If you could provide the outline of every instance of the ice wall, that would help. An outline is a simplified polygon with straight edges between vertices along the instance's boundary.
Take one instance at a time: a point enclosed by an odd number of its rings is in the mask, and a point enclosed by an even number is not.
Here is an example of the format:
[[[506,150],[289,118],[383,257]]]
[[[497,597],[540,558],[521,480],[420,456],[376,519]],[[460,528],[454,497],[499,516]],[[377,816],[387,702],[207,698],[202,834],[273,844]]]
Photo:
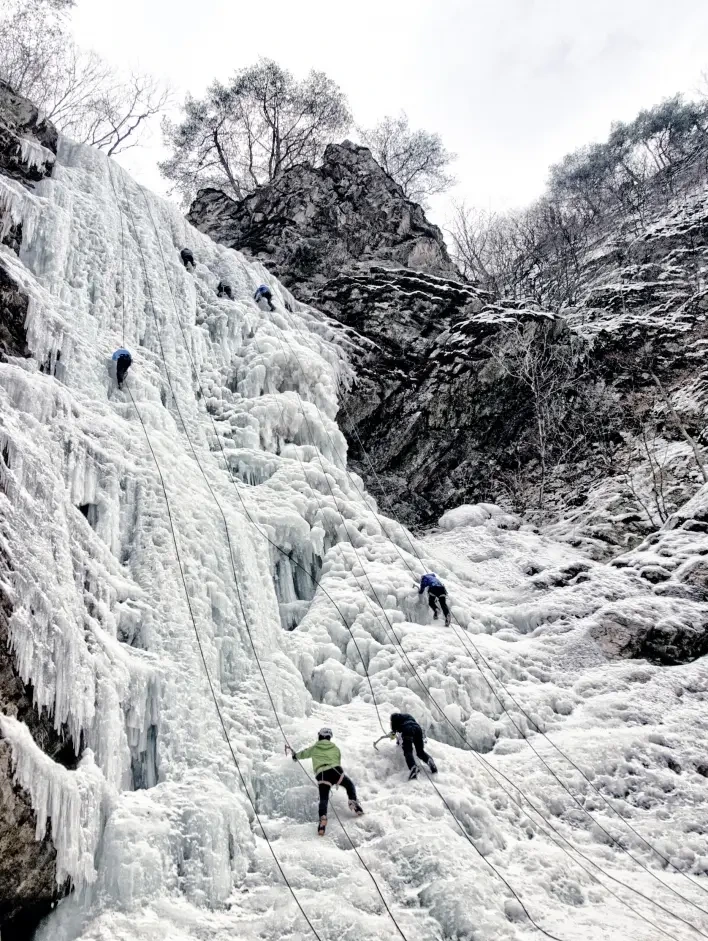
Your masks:
[[[76,887],[39,932],[42,939],[306,938],[312,936],[263,838],[262,824],[294,891],[322,938],[384,938],[398,932],[378,892],[389,902],[408,938],[515,938],[537,932],[486,861],[493,861],[542,921],[564,937],[605,937],[605,924],[633,938],[661,936],[615,901],[593,874],[574,867],[521,797],[476,761],[483,753],[525,785],[563,834],[652,894],[658,887],[593,822],[522,748],[527,733],[562,730],[567,748],[582,749],[588,775],[613,797],[630,794],[638,824],[696,879],[707,867],[705,809],[695,810],[697,749],[682,758],[694,771],[672,785],[669,816],[660,817],[657,794],[667,787],[667,755],[679,727],[699,728],[691,696],[665,710],[677,686],[696,682],[701,669],[690,665],[668,680],[653,667],[611,669],[588,633],[609,606],[692,625],[705,614],[696,600],[659,599],[623,573],[573,559],[533,534],[499,531],[492,513],[473,532],[464,524],[423,545],[381,516],[359,480],[346,472],[346,443],[336,424],[338,387],[352,376],[325,318],[296,302],[263,268],[210,241],[95,151],[62,140],[54,173],[31,194],[1,180],[0,200],[25,233],[20,258],[0,250],[31,299],[27,327],[32,359],[0,363],[0,500],[3,548],[13,564],[11,642],[20,673],[83,757],[76,773],[53,766],[13,717],[0,716],[0,731],[12,746],[18,783],[30,792],[41,832],[50,824],[60,866]],[[315,843],[315,791],[283,753],[283,735],[302,748],[322,724],[333,725],[368,814]],[[430,736],[448,808],[434,791],[408,784],[400,755],[370,748],[393,708],[414,712]],[[448,582],[459,634],[439,628],[416,593],[421,557]],[[465,637],[472,638],[525,703],[526,711],[511,718]],[[117,390],[110,354],[125,345],[134,355],[125,390]],[[613,829],[621,827],[586,783],[575,777],[583,803]],[[623,835],[648,870],[665,866],[639,838]],[[256,306],[252,292],[264,280],[273,289],[275,312]],[[207,681],[202,652],[241,775],[236,770]],[[632,724],[636,683],[645,691],[645,715]],[[178,254],[187,245],[197,265],[186,271]],[[539,566],[557,574],[542,583],[528,578]],[[672,725],[661,741],[648,731],[666,720]],[[216,296],[219,280],[232,285],[233,299]],[[643,784],[637,792],[623,783],[632,775]]]

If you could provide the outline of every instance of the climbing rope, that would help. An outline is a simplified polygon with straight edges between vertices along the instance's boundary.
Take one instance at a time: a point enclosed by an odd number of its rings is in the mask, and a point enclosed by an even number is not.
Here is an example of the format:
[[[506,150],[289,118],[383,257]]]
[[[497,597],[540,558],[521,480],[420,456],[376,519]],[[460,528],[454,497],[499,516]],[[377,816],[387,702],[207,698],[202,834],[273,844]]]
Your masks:
[[[148,293],[150,298],[150,303],[156,325],[163,364],[165,371],[169,387],[184,430],[185,435],[188,441],[193,455],[201,473],[204,478],[206,485],[218,508],[224,524],[224,528],[228,545],[233,575],[240,607],[242,615],[257,666],[261,677],[277,724],[284,741],[289,748],[289,742],[281,721],[268,683],[259,657],[245,608],[242,595],[240,590],[235,563],[233,546],[224,510],[206,474],[192,443],[187,430],[186,424],[180,412],[176,397],[167,365],[161,338],[161,332],[157,321],[154,303],[147,273],[144,255],[138,236],[134,218],[129,200],[126,200],[133,224],[133,229],[137,244],[141,255]],[[339,823],[359,861],[368,874],[387,913],[403,941],[408,941],[389,906],[373,874],[361,855],[345,827],[333,803],[332,808]],[[159,245],[159,236],[147,199],[146,202]],[[316,784],[299,761],[298,764],[307,779],[310,783]],[[209,684],[213,694],[213,688],[201,647],[200,641],[200,650],[209,681]],[[219,709],[217,699],[214,700],[221,719],[221,714]],[[167,278],[167,270],[165,265],[165,274],[171,293],[171,287]],[[294,898],[295,896],[292,887],[288,884],[290,890]],[[233,754],[233,750],[227,736],[229,747]],[[304,915],[305,914],[299,902],[297,903]],[[195,625],[195,629],[199,642],[198,632]],[[163,256],[163,264],[165,263],[164,254]],[[282,874],[282,869],[279,864],[279,868]],[[308,919],[308,925],[312,926]],[[225,725],[224,725],[224,731],[226,735]],[[125,185],[124,187],[124,197],[125,195]],[[191,613],[191,603],[190,605],[190,615]],[[260,828],[263,830],[262,823]],[[161,244],[160,251],[162,252]]]
[[[195,616],[193,611],[178,542],[165,481],[159,462],[152,446],[146,426],[129,387],[127,389],[133,407],[142,427],[148,446],[157,470],[164,496],[170,529],[181,579],[185,594],[190,619],[193,627],[200,656],[223,734],[243,788],[273,859],[286,885],[305,921],[318,941],[322,940],[299,900],[273,848],[254,801],[250,794],[229,736],[208,666]],[[109,160],[108,170],[117,203],[118,201],[112,178]],[[123,191],[125,198],[125,187]],[[152,297],[150,293],[151,306]],[[134,231],[137,235],[134,224]]]
[[[175,311],[179,325],[180,325],[180,329],[182,332],[183,338],[185,342],[185,347],[191,362],[191,356],[189,352],[189,348],[187,343],[186,338],[184,335],[184,331],[180,321],[175,302],[170,283],[169,282],[169,276],[168,278],[166,263],[164,257],[164,253],[162,253],[162,246],[161,245],[159,241],[159,237],[153,218],[152,223],[153,221],[153,226],[155,229],[159,247],[161,252],[163,256],[163,264],[165,268],[165,272],[167,279],[168,286],[170,290],[172,297],[173,304],[175,308]],[[212,423],[212,427],[213,427],[217,442],[219,443],[219,446],[221,450],[228,468],[228,461],[226,460],[226,456],[223,450],[223,446],[220,439],[213,422],[213,419],[211,419]],[[418,676],[419,681],[428,694],[430,696],[431,700],[438,709],[440,708],[434,699],[425,685],[422,681],[417,673],[417,671],[415,671]],[[545,819],[538,809],[536,808],[534,806],[523,794],[520,790],[521,789],[515,788],[520,791],[519,792],[529,803],[539,815],[540,816],[544,819]],[[362,657],[361,652],[358,646],[359,645],[355,642],[362,664],[364,668],[365,672],[367,672],[367,679],[368,677],[368,671],[366,670],[366,666]],[[375,696],[373,692],[373,688],[371,686],[370,680],[369,678],[369,683],[371,691],[373,701],[375,706],[377,705]],[[680,918],[680,916],[676,916],[675,914],[671,912],[666,909],[663,910],[668,914],[674,917]],[[287,553],[279,547],[276,544],[276,548],[285,555],[289,556],[290,558],[289,553]],[[383,609],[383,605],[381,605],[380,598],[379,600],[374,591],[374,594],[376,598],[376,599],[384,612],[385,617],[385,610]],[[687,922],[683,919],[679,919],[685,922],[688,926],[693,928],[695,930],[699,930],[694,928],[696,927],[692,925],[691,926],[690,922]],[[466,739],[462,736],[465,742],[472,751],[474,751],[469,744]],[[461,735],[455,727],[450,723],[454,731],[459,735]],[[597,867],[597,864],[593,863],[590,859],[589,862],[601,871],[600,867]],[[336,502],[336,497],[335,499],[334,494],[332,494],[334,501],[338,508],[338,506]],[[342,518],[343,525],[344,523],[344,518],[340,510],[340,515]],[[630,888],[632,887],[625,886],[623,882],[622,884],[621,881],[619,884],[624,886],[626,888]],[[540,926],[536,926],[540,928],[538,929],[544,933],[546,933]],[[152,214],[150,210],[149,203],[148,204],[148,209],[150,213],[152,219]],[[308,421],[306,414],[305,417],[309,428],[309,419]],[[645,922],[649,920],[640,915],[639,917],[640,917],[644,918]],[[382,725],[381,720],[379,714],[379,721],[380,725]],[[389,625],[390,625],[392,630],[394,629],[393,628],[389,620]],[[640,893],[637,894],[642,895],[643,898],[648,898]],[[271,542],[271,544],[275,545],[270,539],[267,541]],[[520,898],[519,900],[517,895],[517,900],[522,904]],[[446,720],[448,718],[446,717],[443,712],[443,716]],[[199,384],[198,373],[197,375],[197,381]],[[317,581],[313,579],[318,586],[319,584]],[[397,638],[399,644],[400,646],[400,639]],[[203,394],[203,390],[201,390],[201,384],[200,386],[200,390]],[[496,784],[500,783],[494,779]],[[232,475],[230,474],[231,478],[234,483]],[[164,350],[163,352],[163,362],[164,360]],[[323,473],[324,471],[324,466],[322,465]],[[297,561],[291,559],[292,563],[293,562]],[[192,365],[194,368],[194,364],[192,360]],[[393,632],[394,636],[396,636],[394,630]],[[475,752],[475,757],[480,758],[478,757]],[[580,851],[576,850],[574,851],[580,853]],[[346,530],[346,526],[344,526],[345,532]],[[458,827],[459,825],[459,821],[455,821],[458,823]],[[308,571],[303,568],[303,571]],[[166,367],[166,360],[165,362],[165,369]],[[513,787],[517,787],[516,786],[512,784]],[[652,925],[654,923],[648,922]],[[356,550],[352,543],[353,548]],[[659,905],[660,909],[661,908],[663,907]],[[144,194],[143,192],[143,197],[145,198]],[[185,427],[185,433],[186,431],[186,425]],[[326,477],[326,471],[325,473],[325,479]],[[373,586],[371,586],[372,588],[372,592],[373,590]],[[378,713],[378,707],[377,709],[377,715]],[[336,604],[335,602],[335,607],[337,607]],[[237,493],[238,491],[238,486],[237,488]],[[653,927],[659,927],[657,926],[653,925],[655,926]],[[196,455],[195,453],[195,457],[196,459]],[[240,494],[239,492],[239,496],[240,498]],[[311,573],[307,573],[308,575]],[[368,577],[367,575],[367,579],[368,581]],[[350,629],[350,633],[351,635],[351,631]],[[281,726],[281,730],[282,732],[282,728]],[[614,877],[610,877],[608,878],[612,878]],[[617,881],[619,880],[615,880],[613,881]],[[661,930],[663,929],[659,929],[657,930]],[[266,538],[268,538],[267,535]],[[325,594],[327,594],[326,591]],[[328,597],[330,597],[329,594]],[[146,202],[147,204],[147,199]],[[196,369],[195,372],[196,374]],[[190,444],[191,446],[191,441]],[[321,462],[321,457],[320,460]],[[244,507],[245,509],[245,504]],[[249,516],[250,518],[250,513]],[[233,557],[232,560],[233,562]],[[363,570],[363,565],[362,568]],[[340,614],[341,616],[341,611]],[[346,625],[346,620],[345,623]],[[383,730],[383,725],[382,728]],[[571,859],[573,858],[572,856]],[[637,890],[632,890],[635,891]],[[657,904],[659,903],[654,903]]]
[[[635,857],[615,836],[593,817],[577,796],[543,758],[516,722],[503,701],[496,692],[479,664],[460,634],[453,627],[453,635],[460,643],[468,654],[479,671],[488,688],[523,740],[527,742],[529,746],[547,770],[557,782],[569,795],[582,811],[620,850],[624,852],[641,868],[663,887],[667,889],[683,901],[691,905],[703,914],[708,916],[708,912],[696,903],[662,880],[640,860]],[[659,856],[664,862],[685,878],[692,886],[696,886],[706,893],[708,890],[690,878],[681,870],[664,854],[643,837],[620,813],[597,787],[567,754],[548,737],[530,717],[513,696],[474,642],[470,638],[470,643],[475,652],[510,698],[530,723],[533,722],[537,732],[543,736],[583,777],[598,794],[604,802],[646,846]],[[382,532],[391,543],[401,560],[412,573],[416,574],[403,554],[393,538],[389,535],[383,522],[376,510],[372,510],[379,524]],[[399,527],[404,533],[413,553],[427,572],[427,568],[416,547],[405,528],[399,523]],[[357,432],[357,438],[385,499],[385,491]],[[322,424],[335,454],[342,459],[325,423],[322,419]],[[364,496],[343,460],[344,470],[350,481],[360,495]],[[297,361],[301,371],[305,375],[304,368],[296,352],[290,343],[286,340],[289,349]],[[369,582],[375,597],[386,617],[392,632],[396,636],[392,626],[378,597]],[[317,404],[313,402],[321,420],[322,416]],[[452,616],[459,628],[464,631],[457,619]],[[294,325],[295,332],[302,333]],[[292,318],[288,321],[293,324]]]

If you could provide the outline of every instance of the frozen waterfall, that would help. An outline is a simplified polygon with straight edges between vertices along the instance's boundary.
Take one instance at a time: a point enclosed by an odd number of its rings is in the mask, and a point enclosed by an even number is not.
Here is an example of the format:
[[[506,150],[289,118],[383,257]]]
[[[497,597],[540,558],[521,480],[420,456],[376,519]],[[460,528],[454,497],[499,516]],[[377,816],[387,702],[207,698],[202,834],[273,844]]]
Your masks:
[[[12,562],[10,640],[21,677],[74,742],[80,765],[72,772],[48,759],[16,717],[0,714],[0,732],[12,747],[17,781],[31,795],[40,837],[50,823],[59,875],[75,887],[38,930],[39,941],[161,941],[312,938],[293,892],[322,941],[396,938],[394,918],[409,941],[538,937],[510,885],[537,924],[559,939],[694,937],[708,931],[708,805],[705,782],[706,668],[701,660],[670,669],[608,655],[594,637],[599,627],[633,618],[697,626],[706,620],[705,604],[654,595],[631,574],[583,558],[496,513],[461,513],[428,540],[414,539],[381,512],[346,466],[346,442],[336,423],[338,389],[352,377],[328,319],[299,303],[263,268],[188,227],[177,208],[149,194],[96,151],[62,140],[54,171],[31,192],[0,177],[0,205],[24,233],[20,258],[0,247],[3,259],[31,299],[26,328],[32,358],[0,364],[0,548]],[[284,738],[300,749],[330,724],[367,813],[355,821],[339,792],[332,797],[346,833],[333,815],[325,840],[316,838],[316,789],[284,754]],[[440,770],[435,789],[425,777],[409,784],[402,758],[390,742],[373,749],[393,710],[413,713],[426,730]],[[456,624],[452,631],[439,626],[415,589],[426,563],[446,580]],[[125,344],[134,358],[122,392],[111,373],[111,354]],[[252,294],[261,281],[272,287],[276,312],[257,307]],[[186,271],[178,254],[185,245],[193,250],[197,268]],[[574,760],[578,771],[538,733],[540,729]],[[220,280],[233,286],[233,300],[215,293]]]

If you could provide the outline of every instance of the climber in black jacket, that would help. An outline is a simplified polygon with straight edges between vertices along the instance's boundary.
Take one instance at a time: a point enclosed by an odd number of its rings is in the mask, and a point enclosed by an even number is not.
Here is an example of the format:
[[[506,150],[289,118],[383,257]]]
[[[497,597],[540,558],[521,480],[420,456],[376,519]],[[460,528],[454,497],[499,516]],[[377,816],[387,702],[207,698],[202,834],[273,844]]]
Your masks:
[[[389,737],[398,739],[402,747],[405,760],[410,771],[409,780],[418,777],[419,770],[413,756],[414,747],[419,759],[427,764],[432,773],[437,773],[437,768],[433,758],[426,753],[424,746],[424,740],[422,728],[410,714],[394,713],[390,717],[391,732]]]

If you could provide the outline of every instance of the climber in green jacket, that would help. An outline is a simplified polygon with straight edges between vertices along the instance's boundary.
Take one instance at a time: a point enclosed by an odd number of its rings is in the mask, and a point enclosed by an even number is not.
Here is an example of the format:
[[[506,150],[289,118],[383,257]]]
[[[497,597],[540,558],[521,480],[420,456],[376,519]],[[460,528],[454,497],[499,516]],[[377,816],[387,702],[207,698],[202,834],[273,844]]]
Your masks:
[[[364,813],[357,799],[356,790],[352,781],[343,771],[341,765],[341,751],[332,741],[332,729],[323,727],[318,734],[318,741],[309,747],[297,752],[286,746],[294,761],[311,758],[319,790],[319,818],[318,835],[324,836],[327,820],[327,813],[330,790],[332,786],[343,785],[349,800],[349,808],[358,816]]]

